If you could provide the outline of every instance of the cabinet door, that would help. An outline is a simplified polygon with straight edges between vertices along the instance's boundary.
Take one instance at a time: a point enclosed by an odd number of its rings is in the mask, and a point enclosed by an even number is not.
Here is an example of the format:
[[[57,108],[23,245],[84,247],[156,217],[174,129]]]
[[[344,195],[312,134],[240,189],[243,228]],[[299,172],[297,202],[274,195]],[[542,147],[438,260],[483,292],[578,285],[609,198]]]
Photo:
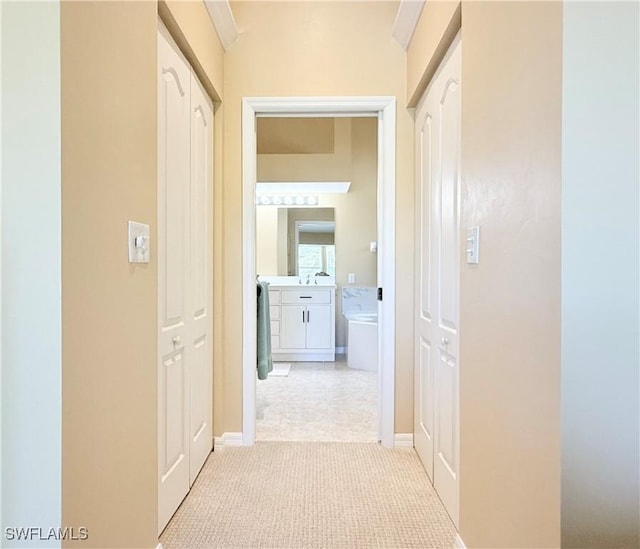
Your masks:
[[[306,315],[306,307],[295,305],[283,305],[281,309],[280,334],[280,347],[284,349],[305,349]]]
[[[311,349],[328,349],[332,347],[331,328],[331,307],[326,305],[307,305],[307,312],[306,337],[306,348]]]

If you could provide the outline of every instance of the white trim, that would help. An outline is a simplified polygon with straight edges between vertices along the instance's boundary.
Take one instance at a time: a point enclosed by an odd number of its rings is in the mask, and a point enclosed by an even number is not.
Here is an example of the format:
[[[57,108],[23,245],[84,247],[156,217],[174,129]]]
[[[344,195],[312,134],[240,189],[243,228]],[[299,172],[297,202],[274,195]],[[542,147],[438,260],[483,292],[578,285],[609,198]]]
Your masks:
[[[222,45],[226,52],[238,38],[238,29],[232,11],[229,0],[204,0],[204,2]]]
[[[395,447],[407,447],[414,448],[414,437],[413,433],[396,433],[394,436],[394,443]]]
[[[454,544],[455,549],[467,549],[467,548],[462,539],[460,535],[460,533],[456,533]]]
[[[378,255],[379,283],[384,289],[384,301],[379,302],[379,383],[378,414],[379,422],[379,438],[385,447],[394,447],[395,391],[395,251],[396,101],[395,97],[357,97],[275,98],[244,98],[242,106],[243,248],[243,423],[243,444],[249,446],[255,444],[256,390],[255,358],[256,354],[256,319],[255,314],[256,292],[256,262],[255,245],[256,223],[255,215],[256,153],[256,117],[261,116],[330,116],[334,117],[369,116],[378,116],[378,187],[379,251]]]
[[[396,16],[393,28],[393,38],[401,45],[404,50],[407,50],[419,20],[425,4],[425,0],[401,0]]]
[[[227,447],[238,447],[243,446],[243,434],[240,432],[225,432],[222,436],[218,437],[214,437],[214,451],[220,451]]]

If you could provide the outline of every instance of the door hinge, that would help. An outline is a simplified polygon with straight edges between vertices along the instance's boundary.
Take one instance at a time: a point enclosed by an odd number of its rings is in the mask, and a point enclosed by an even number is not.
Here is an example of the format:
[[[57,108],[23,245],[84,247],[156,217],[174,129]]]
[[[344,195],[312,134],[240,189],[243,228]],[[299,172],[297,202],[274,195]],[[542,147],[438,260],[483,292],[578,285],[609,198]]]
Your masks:
[[[382,287],[378,287],[377,290],[377,299],[378,301],[382,301],[383,299],[383,291]]]

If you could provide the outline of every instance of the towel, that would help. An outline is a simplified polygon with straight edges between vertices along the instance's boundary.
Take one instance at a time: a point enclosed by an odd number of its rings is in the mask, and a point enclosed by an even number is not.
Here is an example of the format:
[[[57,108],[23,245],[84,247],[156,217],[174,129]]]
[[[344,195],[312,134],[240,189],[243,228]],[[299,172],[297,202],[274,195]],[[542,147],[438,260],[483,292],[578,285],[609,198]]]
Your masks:
[[[258,379],[263,380],[267,379],[268,375],[273,370],[271,344],[270,316],[269,299],[268,283],[264,282],[258,282],[257,313],[257,369]]]

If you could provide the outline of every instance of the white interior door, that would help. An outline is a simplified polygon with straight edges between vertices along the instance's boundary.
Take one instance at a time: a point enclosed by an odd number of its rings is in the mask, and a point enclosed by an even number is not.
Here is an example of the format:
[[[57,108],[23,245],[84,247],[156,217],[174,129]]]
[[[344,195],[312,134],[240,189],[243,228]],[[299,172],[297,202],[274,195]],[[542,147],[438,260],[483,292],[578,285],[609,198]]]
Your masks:
[[[459,37],[451,47],[434,78],[418,110],[417,129],[419,211],[417,219],[418,244],[417,289],[419,298],[417,315],[415,429],[417,450],[433,482],[435,488],[456,525],[458,521],[459,495],[459,329],[460,215],[461,71],[461,42]]]
[[[189,212],[190,152],[190,71],[185,62],[160,32],[158,38],[158,279],[159,363],[158,381],[159,507],[159,532],[163,529],[189,490],[189,362],[192,357],[187,343],[190,323],[188,305]]]
[[[159,389],[158,406],[159,482],[159,532],[163,529],[188,492],[212,448],[212,262],[211,184],[213,180],[213,107],[205,92],[165,28],[161,24],[158,35],[158,247]]]
[[[210,184],[213,180],[213,108],[209,99],[192,71],[190,82],[191,92],[191,138],[190,241],[190,294],[189,304],[190,326],[189,340],[190,356],[190,487],[194,482],[212,448],[212,313],[210,309],[212,302],[212,273],[211,258],[212,248]]]
[[[414,445],[429,477],[433,481],[435,390],[434,383],[435,379],[432,360],[433,344],[433,326],[434,308],[432,302],[432,285],[434,264],[431,226],[432,192],[436,189],[432,182],[437,178],[439,155],[437,150],[438,144],[434,116],[437,111],[437,102],[432,84],[417,111],[415,143],[416,157],[416,235],[415,241],[416,267],[415,279],[416,311],[416,332],[414,382]]]

